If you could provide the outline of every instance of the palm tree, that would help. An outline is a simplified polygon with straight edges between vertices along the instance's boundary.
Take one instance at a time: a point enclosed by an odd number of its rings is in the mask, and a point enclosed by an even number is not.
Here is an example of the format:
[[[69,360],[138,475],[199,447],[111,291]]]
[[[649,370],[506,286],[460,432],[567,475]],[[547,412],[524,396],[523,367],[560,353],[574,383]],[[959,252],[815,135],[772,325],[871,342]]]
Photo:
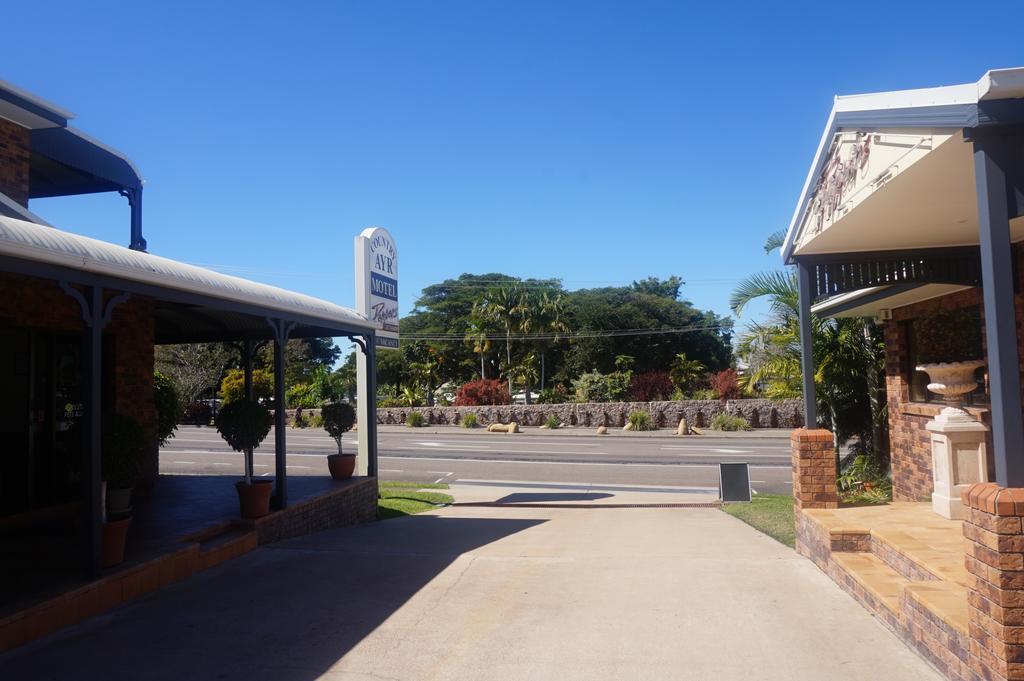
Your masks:
[[[481,307],[486,317],[500,327],[506,333],[506,372],[508,376],[509,394],[513,392],[511,371],[512,363],[511,341],[512,333],[520,331],[524,307],[523,301],[524,292],[522,287],[517,283],[510,286],[505,286],[491,291]]]
[[[546,351],[556,342],[560,340],[561,334],[568,332],[569,328],[564,320],[565,312],[564,302],[561,294],[551,295],[549,291],[544,291],[538,295],[527,295],[521,325],[523,333],[536,333],[544,337],[531,341],[540,357],[540,390],[545,389],[546,377]]]
[[[473,352],[480,354],[480,379],[485,379],[485,353],[490,351],[492,346],[489,334],[492,330],[490,321],[484,309],[485,303],[478,301],[473,304],[471,313],[468,319],[468,326],[465,337],[465,343],[472,345]]]
[[[826,425],[834,432],[837,464],[840,444],[854,433],[881,458],[886,442],[881,430],[883,405],[878,387],[884,360],[884,351],[878,332],[859,319],[822,319],[812,314],[811,324],[816,390],[821,415]],[[749,302],[766,297],[770,303],[771,315],[767,323],[752,323],[739,338],[738,353],[747,358],[750,369],[744,381],[745,391],[752,392],[760,385],[769,397],[798,396],[801,391],[801,355],[798,286],[795,271],[772,271],[753,275],[739,283],[730,298],[730,307],[738,317]],[[771,236],[766,244],[766,251],[774,250],[782,242],[778,233]]]

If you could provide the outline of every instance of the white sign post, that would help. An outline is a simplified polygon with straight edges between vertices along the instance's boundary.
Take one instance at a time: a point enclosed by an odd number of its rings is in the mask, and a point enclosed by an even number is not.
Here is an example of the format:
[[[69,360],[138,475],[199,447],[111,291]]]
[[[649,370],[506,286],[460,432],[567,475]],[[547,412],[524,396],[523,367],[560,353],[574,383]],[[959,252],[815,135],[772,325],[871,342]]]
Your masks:
[[[376,348],[395,350],[399,349],[398,272],[398,255],[394,239],[387,230],[378,227],[366,229],[355,238],[355,283],[357,311],[365,315],[376,329]],[[365,425],[374,421],[377,415],[370,413],[368,396],[369,386],[367,360],[365,353],[357,352],[357,420],[360,425],[358,440],[357,475],[367,475],[369,459],[369,444]]]

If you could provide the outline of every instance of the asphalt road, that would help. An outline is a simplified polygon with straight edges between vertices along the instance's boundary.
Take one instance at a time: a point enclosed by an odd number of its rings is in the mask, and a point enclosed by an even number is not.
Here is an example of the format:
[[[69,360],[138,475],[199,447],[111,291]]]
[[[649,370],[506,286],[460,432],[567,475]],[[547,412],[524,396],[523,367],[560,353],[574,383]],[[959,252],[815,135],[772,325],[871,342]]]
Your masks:
[[[587,433],[560,432],[555,434],[534,430],[516,435],[494,434],[478,431],[383,428],[379,434],[379,462],[381,479],[439,482],[489,483],[506,482],[662,488],[673,491],[717,489],[719,462],[749,462],[753,489],[760,493],[791,493],[789,441],[781,438],[692,436],[684,437],[619,434],[597,437]],[[162,473],[241,475],[242,455],[231,451],[212,427],[182,426],[161,452]],[[325,455],[337,451],[334,442],[321,430],[287,430],[289,475],[323,475],[326,471]],[[255,454],[256,475],[274,475],[273,432]],[[348,452],[356,449],[355,433],[343,443]]]

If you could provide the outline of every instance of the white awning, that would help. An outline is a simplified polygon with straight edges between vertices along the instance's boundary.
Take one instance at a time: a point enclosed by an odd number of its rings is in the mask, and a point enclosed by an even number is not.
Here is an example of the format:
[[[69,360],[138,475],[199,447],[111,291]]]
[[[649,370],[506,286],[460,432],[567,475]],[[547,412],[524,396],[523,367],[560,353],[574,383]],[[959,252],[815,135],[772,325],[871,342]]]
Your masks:
[[[300,318],[309,325],[323,324],[326,329],[344,328],[353,332],[366,332],[374,329],[364,316],[351,309],[321,299],[195,266],[49,227],[0,215],[0,257],[40,265],[40,276],[47,277],[46,267],[64,268],[124,282],[133,282],[154,288],[237,304],[262,311]],[[30,268],[18,268],[23,273],[33,274]]]

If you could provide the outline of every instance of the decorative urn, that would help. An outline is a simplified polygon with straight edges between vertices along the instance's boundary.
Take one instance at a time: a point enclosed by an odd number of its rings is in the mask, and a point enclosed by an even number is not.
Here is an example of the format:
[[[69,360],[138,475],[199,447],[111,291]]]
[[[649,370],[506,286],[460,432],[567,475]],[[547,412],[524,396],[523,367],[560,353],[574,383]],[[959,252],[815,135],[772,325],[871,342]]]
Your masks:
[[[927,386],[928,390],[942,396],[948,405],[924,427],[931,433],[933,477],[932,507],[935,512],[949,519],[962,519],[961,492],[974,483],[988,481],[986,441],[987,427],[976,420],[962,408],[964,396],[977,388],[974,372],[986,363],[981,360],[957,362],[924,364],[915,368],[927,373],[931,382]]]

